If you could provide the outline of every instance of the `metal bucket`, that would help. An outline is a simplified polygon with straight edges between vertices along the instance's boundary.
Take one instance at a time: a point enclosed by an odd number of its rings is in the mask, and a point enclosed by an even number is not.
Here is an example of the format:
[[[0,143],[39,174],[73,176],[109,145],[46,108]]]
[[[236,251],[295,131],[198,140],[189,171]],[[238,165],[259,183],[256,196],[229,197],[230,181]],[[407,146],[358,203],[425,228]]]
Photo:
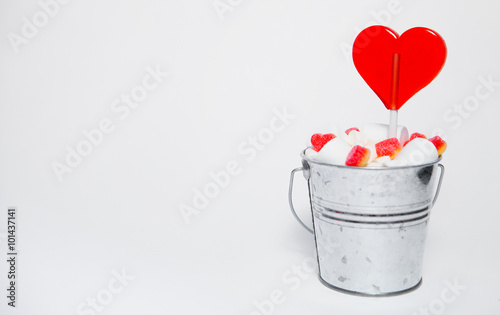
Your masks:
[[[437,199],[445,168],[437,161],[433,163],[415,166],[391,167],[353,167],[318,163],[301,154],[303,167],[295,169],[291,172],[289,191],[289,201],[292,212],[302,226],[314,234],[319,272],[319,280],[328,287],[347,293],[368,296],[385,296],[405,293],[418,287],[422,280],[421,273],[425,241],[430,210]],[[311,210],[314,231],[307,227],[298,217],[293,207],[292,196],[294,174],[301,170],[308,181]],[[438,166],[442,171],[437,172]]]

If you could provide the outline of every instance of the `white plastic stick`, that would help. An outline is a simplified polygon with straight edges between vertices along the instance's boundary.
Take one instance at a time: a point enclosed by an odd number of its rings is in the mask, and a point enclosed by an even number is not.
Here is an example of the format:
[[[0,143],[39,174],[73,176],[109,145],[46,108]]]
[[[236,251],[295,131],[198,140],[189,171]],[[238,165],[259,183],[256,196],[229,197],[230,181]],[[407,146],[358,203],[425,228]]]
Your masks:
[[[397,134],[398,116],[398,111],[396,110],[390,110],[390,118],[389,125],[388,138],[397,138]]]

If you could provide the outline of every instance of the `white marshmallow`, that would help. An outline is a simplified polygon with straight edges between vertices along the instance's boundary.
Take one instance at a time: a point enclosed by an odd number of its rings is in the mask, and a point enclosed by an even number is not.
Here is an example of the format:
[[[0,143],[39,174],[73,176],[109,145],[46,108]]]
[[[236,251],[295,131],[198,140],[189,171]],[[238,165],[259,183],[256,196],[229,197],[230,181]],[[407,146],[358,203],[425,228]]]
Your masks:
[[[406,145],[402,149],[389,166],[417,165],[435,162],[438,158],[438,153],[436,148],[433,143],[426,139],[420,138],[415,138]]]
[[[365,147],[369,149],[370,151],[370,157],[368,161],[368,163],[370,163],[374,161],[374,160],[378,158],[377,157],[376,149],[374,145],[366,145]]]
[[[387,124],[372,123],[363,125],[360,130],[366,137],[368,145],[373,145],[381,141],[388,139],[389,126]],[[406,127],[398,124],[397,133],[397,137],[402,145],[409,137],[409,133]]]
[[[383,156],[375,159],[366,166],[370,167],[384,167],[389,166],[392,160],[391,159],[389,156]]]
[[[409,138],[410,137],[409,132],[407,128],[403,126],[399,126],[402,127],[400,131],[398,127],[399,140],[401,145],[403,145]]]
[[[311,158],[309,159],[314,159],[314,157],[319,153],[312,148],[307,148],[304,153],[306,157]]]
[[[366,135],[362,133],[355,130],[352,130],[348,135],[344,133],[344,138],[345,142],[352,146],[358,145],[365,146],[367,141]]]
[[[323,148],[314,156],[314,160],[319,162],[338,165],[345,165],[346,158],[349,153],[352,147],[343,140],[339,137],[338,137],[331,140],[323,146]]]

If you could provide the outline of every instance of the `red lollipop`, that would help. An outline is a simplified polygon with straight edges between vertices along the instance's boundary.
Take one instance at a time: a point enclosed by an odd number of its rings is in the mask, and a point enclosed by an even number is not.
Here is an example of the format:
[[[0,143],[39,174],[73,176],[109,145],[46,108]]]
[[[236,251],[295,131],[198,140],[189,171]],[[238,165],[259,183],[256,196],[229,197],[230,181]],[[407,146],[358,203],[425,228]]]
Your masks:
[[[387,109],[391,111],[391,124],[395,136],[397,112],[402,105],[415,94],[430,83],[440,72],[446,59],[446,46],[444,41],[435,31],[422,27],[416,27],[408,30],[400,36],[394,31],[387,27],[378,25],[368,27],[358,34],[353,44],[353,59],[355,67],[365,81],[381,100]]]

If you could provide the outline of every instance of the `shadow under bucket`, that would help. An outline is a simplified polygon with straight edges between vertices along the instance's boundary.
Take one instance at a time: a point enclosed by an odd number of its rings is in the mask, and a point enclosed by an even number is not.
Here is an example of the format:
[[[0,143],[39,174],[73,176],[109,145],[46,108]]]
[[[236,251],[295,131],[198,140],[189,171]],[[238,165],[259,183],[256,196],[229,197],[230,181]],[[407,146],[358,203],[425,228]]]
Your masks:
[[[438,161],[429,164],[399,167],[353,167],[320,163],[311,160],[301,153],[303,167],[295,169],[291,172],[289,191],[289,200],[292,213],[307,230],[314,234],[319,271],[319,277],[322,283],[329,287],[347,293],[368,296],[386,296],[404,293],[417,288],[422,280],[421,273],[427,228],[430,211],[438,196],[445,168]],[[313,225],[313,230],[309,229],[298,217],[293,207],[292,196],[294,174],[301,170],[308,182]]]

